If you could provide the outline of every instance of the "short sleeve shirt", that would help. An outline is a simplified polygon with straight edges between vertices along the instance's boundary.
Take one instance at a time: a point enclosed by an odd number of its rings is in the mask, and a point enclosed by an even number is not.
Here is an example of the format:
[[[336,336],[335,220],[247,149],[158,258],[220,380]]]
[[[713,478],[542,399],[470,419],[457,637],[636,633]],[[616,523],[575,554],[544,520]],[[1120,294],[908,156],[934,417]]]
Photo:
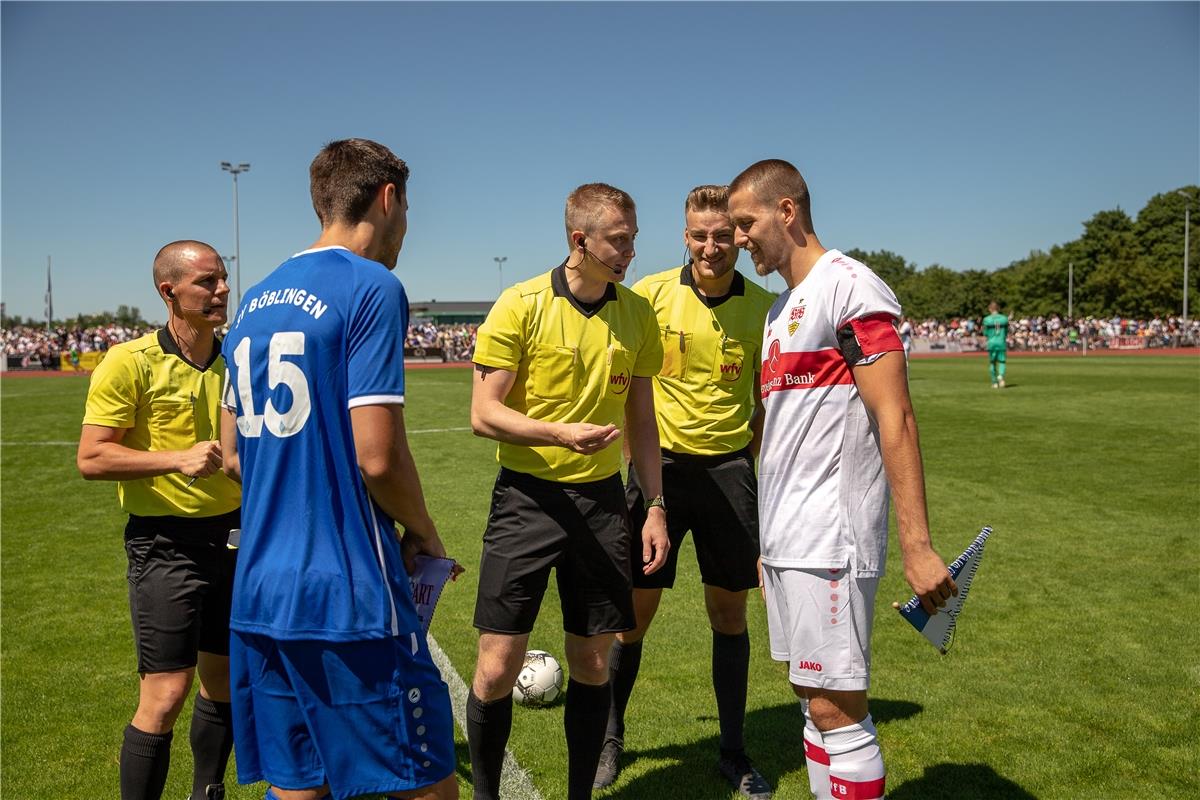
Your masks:
[[[662,350],[654,315],[647,301],[623,286],[611,283],[603,299],[593,307],[582,305],[569,291],[563,265],[504,291],[477,332],[474,363],[514,372],[516,378],[504,404],[530,418],[550,422],[624,425],[625,404],[633,377],[654,377],[662,365]],[[616,444],[588,457],[557,446],[524,446],[500,442],[497,457],[503,467],[545,479],[568,483],[596,481],[620,472],[622,450]]]
[[[1007,345],[1007,340],[1009,321],[1006,315],[998,313],[987,315],[983,320],[983,328],[986,336],[988,349],[1005,349]]]
[[[689,264],[642,278],[632,290],[647,299],[654,310],[663,349],[663,367],[653,381],[656,414],[661,446],[673,452],[700,455],[713,455],[736,452],[751,442],[750,420],[755,408],[763,323],[775,297],[736,271],[728,295],[712,299],[699,293]]]
[[[763,562],[775,567],[817,569],[850,568],[854,574],[865,577],[883,575],[886,554],[889,493],[876,429],[855,386],[850,366],[867,364],[890,351],[903,349],[894,327],[901,310],[893,292],[867,266],[833,249],[825,253],[801,283],[779,297],[769,312],[764,331],[761,389],[766,412],[759,464],[760,533]]]
[[[91,375],[83,423],[125,430],[121,445],[139,451],[187,450],[199,442],[219,439],[220,399],[226,364],[220,356],[220,341],[215,342],[212,360],[205,366],[190,363],[165,328],[110,348]],[[123,511],[140,516],[163,516],[206,517],[229,513],[240,506],[240,487],[221,472],[192,481],[179,471],[147,478],[117,481],[117,495]]]
[[[392,519],[370,498],[358,467],[350,415],[355,406],[404,404],[403,340],[409,308],[402,284],[383,265],[358,256],[343,248],[324,248],[303,252],[285,262],[245,295],[223,346],[230,374],[224,402],[236,413],[244,499],[241,542],[235,583],[231,628],[281,639],[362,640],[409,634],[419,629]]]

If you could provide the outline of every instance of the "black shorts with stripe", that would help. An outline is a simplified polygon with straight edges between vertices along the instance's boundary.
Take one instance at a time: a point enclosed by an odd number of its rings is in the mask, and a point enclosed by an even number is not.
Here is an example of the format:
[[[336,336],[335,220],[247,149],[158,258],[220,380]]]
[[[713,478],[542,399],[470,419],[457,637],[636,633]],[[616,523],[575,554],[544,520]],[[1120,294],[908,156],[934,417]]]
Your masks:
[[[581,636],[624,631],[634,628],[630,566],[630,531],[619,473],[598,481],[582,483],[559,483],[503,468],[495,483],[482,554],[474,626],[483,631],[520,635],[532,631],[548,582],[550,571],[555,570],[565,632]]]
[[[125,547],[128,559],[129,601],[139,673],[165,672],[195,667],[199,651],[225,656],[229,653],[229,622],[237,551],[227,548],[230,530],[240,527],[240,510],[201,519],[172,516],[148,517],[131,515],[125,530]]]
[[[703,584],[735,592],[758,587],[757,561],[760,553],[759,546],[757,483],[752,455],[747,448],[733,453],[707,456],[662,451],[662,475],[670,548],[667,561],[661,569],[649,575],[641,573],[640,531],[645,519],[644,496],[634,468],[630,466],[626,495],[635,542],[632,574],[635,588],[652,589],[674,587],[680,546],[688,531],[692,532]]]

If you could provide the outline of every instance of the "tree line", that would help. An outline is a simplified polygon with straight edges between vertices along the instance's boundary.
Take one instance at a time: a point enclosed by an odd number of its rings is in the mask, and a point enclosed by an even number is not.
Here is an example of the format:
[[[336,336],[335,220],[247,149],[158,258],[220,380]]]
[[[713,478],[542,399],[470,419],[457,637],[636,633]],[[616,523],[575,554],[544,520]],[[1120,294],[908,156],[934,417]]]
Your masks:
[[[981,317],[993,299],[1007,312],[1033,316],[1068,315],[1068,268],[1074,265],[1074,316],[1149,318],[1182,313],[1184,229],[1185,193],[1193,198],[1190,242],[1189,315],[1200,312],[1197,307],[1200,266],[1200,222],[1200,187],[1192,185],[1153,196],[1133,219],[1123,209],[1101,211],[1083,223],[1083,234],[1076,240],[1051,247],[1049,252],[1037,250],[1005,267],[994,270],[956,270],[936,263],[921,270],[893,251],[849,249],[846,254],[867,264],[895,291],[907,316],[918,319],[934,318]],[[114,312],[99,312],[57,322],[55,326],[90,327],[114,322],[130,327],[147,324],[137,307],[121,306]],[[45,325],[45,319],[6,317],[3,325]]]
[[[1200,244],[1197,237],[1200,191],[1194,184],[1153,196],[1133,219],[1123,209],[1101,211],[1083,223],[1083,234],[1076,240],[1052,247],[1048,252],[1037,250],[999,270],[954,270],[936,263],[921,270],[898,254],[885,250],[869,252],[851,248],[846,254],[869,265],[895,291],[907,316],[918,319],[983,316],[990,301],[996,300],[1006,312],[1032,316],[1067,315],[1069,266],[1074,267],[1074,316],[1149,318],[1182,313],[1185,198],[1180,191],[1192,196],[1189,249],[1189,318],[1200,312],[1197,306]]]

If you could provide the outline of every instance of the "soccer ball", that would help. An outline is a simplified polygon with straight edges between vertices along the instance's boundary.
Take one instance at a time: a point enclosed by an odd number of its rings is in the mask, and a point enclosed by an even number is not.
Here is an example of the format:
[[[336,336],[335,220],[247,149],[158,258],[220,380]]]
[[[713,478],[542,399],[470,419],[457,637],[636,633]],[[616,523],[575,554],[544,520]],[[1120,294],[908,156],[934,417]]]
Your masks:
[[[563,692],[564,674],[558,661],[546,651],[532,650],[525,654],[523,666],[516,679],[512,694],[513,700],[522,706],[534,708],[552,704]]]

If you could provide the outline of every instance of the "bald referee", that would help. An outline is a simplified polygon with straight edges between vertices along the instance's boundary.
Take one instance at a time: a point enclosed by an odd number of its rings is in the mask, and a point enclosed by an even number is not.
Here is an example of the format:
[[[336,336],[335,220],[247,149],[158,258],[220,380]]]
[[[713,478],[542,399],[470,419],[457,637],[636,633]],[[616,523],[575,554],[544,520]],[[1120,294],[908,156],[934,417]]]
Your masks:
[[[728,187],[709,185],[695,187],[686,198],[684,241],[691,258],[687,264],[642,278],[632,290],[648,299],[655,312],[664,350],[663,368],[653,380],[654,401],[662,450],[662,477],[671,546],[665,568],[650,575],[633,572],[636,629],[619,634],[611,656],[610,677],[613,697],[605,743],[594,786],[609,786],[617,777],[624,745],[624,716],[640,667],[643,639],[655,615],[664,589],[674,586],[680,544],[689,530],[693,535],[712,635],[712,677],[720,728],[718,771],[742,797],[769,798],[772,789],[746,756],[743,734],[750,648],[746,622],[747,591],[758,586],[758,513],[754,460],[762,419],[757,380],[761,331],[774,297],[735,269],[738,253],[728,212]],[[635,528],[642,517],[645,495],[636,466],[631,468],[626,496]]]
[[[138,708],[125,732],[120,757],[120,795],[123,800],[158,800],[168,773],[173,726],[190,692],[193,677],[199,672],[200,692],[195,701],[190,733],[194,764],[192,799],[219,800],[225,796],[223,778],[232,746],[228,668],[230,600],[236,553],[226,547],[230,530],[239,527],[240,488],[220,471],[219,404],[225,369],[215,331],[226,322],[227,274],[217,250],[201,242],[188,240],[169,243],[158,252],[153,265],[154,286],[166,304],[168,316],[165,328],[111,348],[92,374],[77,457],[78,470],[87,480],[116,480],[119,504],[129,515],[124,537],[128,561],[129,599],[140,680]]]
[[[649,574],[663,566],[668,546],[660,479],[659,446],[650,381],[661,367],[662,349],[652,309],[645,300],[619,284],[635,254],[636,208],[627,192],[598,182],[577,187],[567,198],[565,220],[570,256],[555,269],[505,290],[478,331],[471,413],[474,432],[497,440],[500,465],[484,540],[474,625],[480,630],[477,664],[466,713],[475,798],[498,799],[502,761],[512,722],[512,691],[552,568],[556,571],[570,675],[564,718],[568,757],[568,800],[589,798],[609,712],[608,657],[615,633],[635,628],[629,554],[635,553],[638,570]],[[644,525],[630,530],[620,476],[622,435],[626,435],[648,499]]]

